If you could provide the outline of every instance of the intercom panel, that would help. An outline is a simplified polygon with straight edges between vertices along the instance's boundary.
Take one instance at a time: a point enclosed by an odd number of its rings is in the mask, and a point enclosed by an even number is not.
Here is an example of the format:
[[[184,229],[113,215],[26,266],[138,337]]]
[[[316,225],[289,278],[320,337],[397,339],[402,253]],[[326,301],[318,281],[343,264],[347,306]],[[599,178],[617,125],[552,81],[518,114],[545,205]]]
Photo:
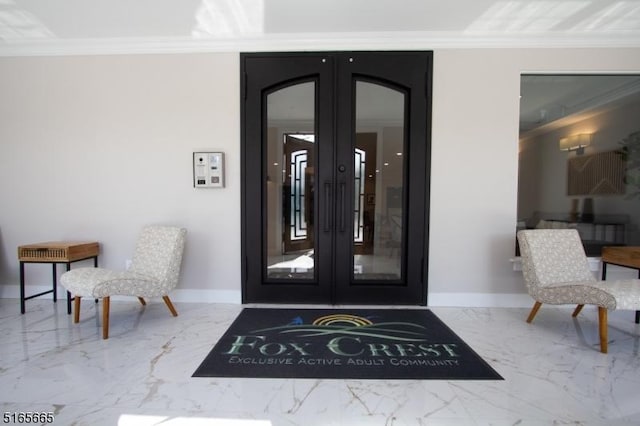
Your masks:
[[[193,152],[193,166],[194,188],[224,188],[224,153],[220,152]]]

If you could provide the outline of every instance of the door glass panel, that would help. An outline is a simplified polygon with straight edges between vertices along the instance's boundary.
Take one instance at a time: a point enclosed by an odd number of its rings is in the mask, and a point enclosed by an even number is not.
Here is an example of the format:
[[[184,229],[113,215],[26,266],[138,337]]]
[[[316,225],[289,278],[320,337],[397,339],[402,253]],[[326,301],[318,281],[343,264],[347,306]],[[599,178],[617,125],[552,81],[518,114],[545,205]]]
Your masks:
[[[356,111],[354,165],[354,233],[353,237],[354,251],[354,280],[399,281],[402,277],[402,270],[404,213],[403,209],[404,165],[405,111],[405,93],[370,82],[356,81]]]
[[[266,215],[267,253],[266,276],[271,279],[281,279],[310,280],[314,279],[314,263],[315,231],[314,216],[316,175],[315,170],[316,146],[315,125],[315,82],[305,82],[278,90],[267,95],[267,135],[266,178],[267,210]]]

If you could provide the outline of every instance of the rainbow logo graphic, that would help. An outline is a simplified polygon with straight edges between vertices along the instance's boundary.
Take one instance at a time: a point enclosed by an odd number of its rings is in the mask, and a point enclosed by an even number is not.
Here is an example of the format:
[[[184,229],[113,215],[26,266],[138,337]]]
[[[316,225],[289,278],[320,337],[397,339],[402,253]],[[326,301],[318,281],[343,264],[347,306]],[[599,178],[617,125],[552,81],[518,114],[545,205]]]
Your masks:
[[[313,321],[312,325],[317,326],[343,325],[360,327],[361,326],[369,326],[374,324],[369,319],[359,316],[347,314],[333,314],[318,318]]]
[[[321,316],[310,322],[305,322],[299,315],[286,325],[255,330],[251,333],[274,332],[280,334],[295,334],[301,337],[314,337],[338,335],[358,336],[382,339],[391,339],[405,341],[424,341],[425,326],[408,322],[385,322],[375,323],[366,317],[345,313],[338,313]]]

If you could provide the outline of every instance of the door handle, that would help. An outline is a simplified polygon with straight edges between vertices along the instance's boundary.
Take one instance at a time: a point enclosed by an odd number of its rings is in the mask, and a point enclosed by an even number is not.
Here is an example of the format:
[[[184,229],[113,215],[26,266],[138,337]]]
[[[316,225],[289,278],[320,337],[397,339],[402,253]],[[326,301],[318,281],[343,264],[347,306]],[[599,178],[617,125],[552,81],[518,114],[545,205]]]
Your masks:
[[[331,201],[332,183],[328,181],[324,183],[324,232],[331,232],[331,220],[330,216],[331,212],[330,199]]]
[[[345,227],[346,223],[345,218],[345,201],[346,182],[340,182],[339,193],[339,228],[340,232],[345,232]]]

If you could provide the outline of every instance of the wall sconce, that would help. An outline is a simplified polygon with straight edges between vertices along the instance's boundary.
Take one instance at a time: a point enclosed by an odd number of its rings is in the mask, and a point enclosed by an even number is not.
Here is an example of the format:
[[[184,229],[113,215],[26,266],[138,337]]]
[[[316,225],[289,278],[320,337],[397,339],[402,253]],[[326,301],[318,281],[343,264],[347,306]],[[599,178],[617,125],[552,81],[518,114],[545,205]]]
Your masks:
[[[559,144],[559,149],[562,151],[576,151],[576,155],[582,155],[584,152],[584,147],[589,146],[592,140],[592,134],[583,133],[585,134],[578,134],[567,137],[560,139]]]

